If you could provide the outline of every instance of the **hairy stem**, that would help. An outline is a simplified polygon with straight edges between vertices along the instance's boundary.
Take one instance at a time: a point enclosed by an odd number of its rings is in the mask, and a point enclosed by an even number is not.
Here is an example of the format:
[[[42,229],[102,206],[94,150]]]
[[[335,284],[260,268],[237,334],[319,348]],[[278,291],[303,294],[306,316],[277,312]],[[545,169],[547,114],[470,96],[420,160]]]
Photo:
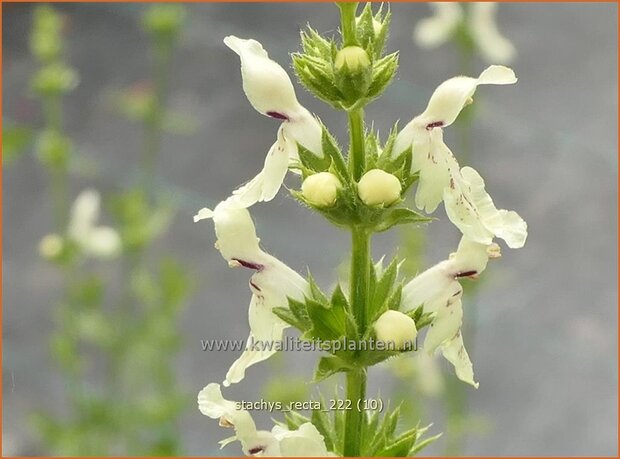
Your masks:
[[[364,127],[364,112],[361,108],[352,111],[348,113],[350,137],[350,144],[349,167],[354,179],[359,180],[364,171],[365,163],[365,150]]]
[[[341,15],[341,32],[344,46],[352,46],[357,45],[356,27],[355,23],[356,15],[356,11],[358,6],[358,2],[338,2],[337,4],[340,9]]]

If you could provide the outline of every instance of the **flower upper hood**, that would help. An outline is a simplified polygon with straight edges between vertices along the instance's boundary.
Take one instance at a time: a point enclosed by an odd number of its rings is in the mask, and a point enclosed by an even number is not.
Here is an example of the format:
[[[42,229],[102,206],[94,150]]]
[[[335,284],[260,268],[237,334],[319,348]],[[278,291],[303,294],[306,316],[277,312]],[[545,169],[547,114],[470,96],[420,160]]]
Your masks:
[[[292,82],[285,70],[268,56],[267,52],[258,41],[251,39],[243,39],[233,36],[227,36],[223,42],[240,57],[244,92],[251,104],[259,113],[282,121],[276,141],[269,150],[263,169],[256,177],[233,193],[233,202],[240,207],[249,207],[257,202],[269,201],[276,195],[282,184],[289,166],[298,162],[297,144],[301,145],[319,157],[323,157],[322,138],[322,127],[315,117],[298,102]]]

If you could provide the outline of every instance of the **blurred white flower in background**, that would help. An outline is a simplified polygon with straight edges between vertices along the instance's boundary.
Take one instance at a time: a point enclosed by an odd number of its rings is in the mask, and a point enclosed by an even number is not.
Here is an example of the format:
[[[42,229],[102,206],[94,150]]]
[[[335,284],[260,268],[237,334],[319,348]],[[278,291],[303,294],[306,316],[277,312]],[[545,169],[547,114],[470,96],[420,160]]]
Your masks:
[[[97,223],[99,219],[101,210],[101,200],[99,192],[93,189],[86,189],[80,193],[72,205],[69,222],[65,237],[58,234],[48,234],[41,241],[39,245],[39,254],[46,259],[53,259],[61,255],[68,242],[74,244],[84,256],[103,259],[112,258],[119,255],[122,249],[121,239],[118,233],[114,228],[107,226],[98,226]]]
[[[484,59],[490,63],[509,63],[516,57],[516,50],[513,44],[499,32],[496,20],[497,4],[493,2],[471,2],[467,7],[453,2],[431,2],[430,7],[434,10],[434,15],[421,21],[415,26],[413,36],[415,43],[421,47],[430,49],[435,48],[455,38],[461,27]]]

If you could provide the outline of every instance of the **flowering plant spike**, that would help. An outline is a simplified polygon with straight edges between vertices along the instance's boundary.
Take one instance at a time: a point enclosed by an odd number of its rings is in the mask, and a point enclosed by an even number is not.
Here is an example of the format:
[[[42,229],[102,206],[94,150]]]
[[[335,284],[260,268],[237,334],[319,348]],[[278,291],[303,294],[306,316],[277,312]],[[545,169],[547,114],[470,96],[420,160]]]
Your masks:
[[[217,383],[209,383],[198,395],[200,412],[235,430],[234,436],[221,442],[223,446],[237,439],[246,455],[287,456],[412,456],[436,437],[421,439],[426,429],[418,426],[398,432],[399,409],[391,409],[381,418],[365,405],[367,373],[371,367],[410,352],[439,353],[452,364],[457,378],[477,388],[473,366],[465,347],[461,282],[480,277],[490,260],[500,258],[500,247],[494,240],[502,238],[510,249],[524,246],[528,226],[516,212],[497,208],[486,190],[483,178],[470,166],[462,167],[443,139],[443,129],[454,123],[462,109],[471,102],[479,85],[513,85],[518,81],[512,68],[492,64],[477,77],[457,76],[439,84],[423,111],[400,130],[396,125],[384,141],[364,122],[364,107],[379,97],[397,71],[398,53],[384,54],[391,13],[383,8],[374,11],[369,3],[358,16],[358,3],[340,3],[340,39],[323,36],[310,28],[302,33],[302,51],[293,54],[293,66],[301,84],[319,99],[347,115],[350,141],[345,151],[327,127],[299,103],[293,83],[282,66],[272,60],[259,41],[229,36],[223,42],[240,57],[243,89],[251,105],[262,114],[280,121],[275,142],[268,151],[263,168],[253,179],[236,189],[213,209],[202,208],[193,220],[213,219],[217,248],[230,267],[243,267],[254,271],[250,278],[249,335],[245,348],[223,379],[224,386],[242,382],[250,367],[275,354],[287,328],[296,328],[303,339],[322,351],[313,379],[320,382],[343,372],[346,381],[344,399],[353,409],[330,412],[323,407],[313,409],[309,416],[293,411],[270,430],[259,430],[243,404],[225,400]],[[337,284],[331,293],[322,291],[311,275],[302,276],[262,249],[248,208],[258,203],[275,199],[290,169],[298,177],[290,193],[297,201],[351,234],[351,261],[348,285]],[[443,201],[448,218],[462,235],[456,252],[411,279],[401,279],[400,260],[372,262],[371,253],[372,235],[399,225],[427,225],[433,218],[407,207],[406,195],[414,186],[416,208],[430,215]],[[458,5],[442,4],[436,7],[439,16],[420,25],[427,43],[436,43],[463,19]],[[476,33],[490,35],[481,17],[475,16]],[[474,6],[472,12],[489,14],[489,7]],[[424,336],[421,350],[412,345],[418,335]]]

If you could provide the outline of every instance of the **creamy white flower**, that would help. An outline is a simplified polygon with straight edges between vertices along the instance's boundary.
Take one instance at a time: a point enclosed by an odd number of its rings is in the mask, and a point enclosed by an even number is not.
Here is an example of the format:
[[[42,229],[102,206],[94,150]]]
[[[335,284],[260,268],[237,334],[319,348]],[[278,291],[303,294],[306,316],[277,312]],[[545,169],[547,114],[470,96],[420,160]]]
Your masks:
[[[214,419],[220,419],[220,426],[233,428],[235,432],[234,436],[220,442],[223,447],[236,440],[241,443],[244,454],[251,456],[282,457],[314,457],[333,456],[327,450],[323,437],[312,423],[305,423],[295,430],[291,430],[275,425],[271,431],[258,431],[249,412],[240,408],[237,403],[223,398],[219,384],[211,383],[201,390],[198,396],[198,406],[202,414]]]
[[[481,176],[472,167],[463,167],[460,172],[458,180],[453,181],[449,187],[444,190],[444,202],[447,215],[454,225],[467,237],[476,242],[489,245],[495,237],[503,239],[510,248],[520,248],[524,246],[527,236],[527,223],[514,211],[509,211],[502,209],[498,210],[489,195],[485,190],[485,183]]]
[[[451,39],[457,28],[462,21],[464,16],[462,8],[458,3],[450,2],[433,2],[428,5],[433,10],[434,16],[420,20],[414,29],[413,36],[414,40],[420,47],[427,48],[433,48],[441,45]]]
[[[67,237],[75,243],[85,255],[98,258],[110,258],[118,255],[121,250],[121,240],[117,231],[109,226],[97,226],[100,213],[100,195],[96,190],[90,189],[86,189],[80,193],[72,205],[69,223],[67,230]]]
[[[279,260],[263,251],[260,247],[253,221],[247,209],[229,205],[231,201],[223,201],[214,210],[202,209],[194,218],[194,222],[207,218],[213,218],[217,238],[216,247],[232,268],[241,266],[254,270],[249,283],[252,296],[249,308],[249,318],[250,332],[246,349],[238,359],[233,363],[226,376],[225,385],[239,382],[244,378],[246,369],[252,365],[268,358],[276,352],[276,347],[265,348],[261,343],[274,343],[282,340],[283,334],[288,325],[271,312],[274,307],[288,307],[288,297],[301,301],[310,293],[307,281],[297,273]],[[255,347],[252,343],[258,343]]]
[[[495,236],[504,239],[511,248],[523,247],[527,234],[527,225],[516,212],[496,209],[489,195],[485,192],[483,180],[474,169],[468,167],[461,169],[455,157],[443,140],[443,128],[453,123],[462,109],[471,99],[478,85],[483,84],[510,84],[517,81],[512,69],[500,66],[490,66],[476,79],[462,76],[450,79],[441,84],[432,95],[425,111],[406,125],[396,138],[392,155],[397,156],[410,147],[413,147],[412,170],[419,171],[419,180],[415,197],[416,207],[432,213],[443,199],[448,216],[464,235],[476,242],[489,245]]]
[[[293,85],[286,71],[268,56],[267,52],[258,41],[251,39],[243,39],[233,36],[227,36],[223,42],[240,57],[244,92],[251,104],[259,113],[282,121],[277,140],[269,151],[262,171],[251,181],[234,192],[234,202],[241,207],[248,207],[258,202],[271,200],[282,185],[288,166],[296,162],[298,158],[297,143],[301,145],[319,157],[323,157],[322,142],[322,128],[316,118],[297,101]]]
[[[516,55],[516,48],[510,41],[499,32],[496,21],[497,3],[493,2],[476,2],[471,5],[468,24],[470,33],[477,47],[485,59],[489,62],[505,63],[506,64],[512,61]]]
[[[452,78],[439,85],[432,95],[424,112],[408,123],[397,135],[392,153],[395,158],[409,148],[413,147],[412,172],[421,171],[416,196],[416,206],[429,212],[433,212],[441,201],[444,188],[449,186],[451,178],[458,172],[458,164],[451,151],[444,142],[442,129],[452,124],[465,106],[469,103],[476,90],[478,85],[489,84],[503,85],[517,82],[513,69],[501,66],[490,66],[482,72],[478,78],[460,76]]]
[[[499,32],[496,21],[497,4],[493,2],[472,2],[467,15],[458,3],[448,2],[434,2],[429,5],[433,9],[434,15],[419,22],[414,29],[413,37],[415,42],[422,48],[435,48],[451,40],[460,26],[465,26],[476,47],[487,61],[499,63],[509,63],[516,54],[515,46]]]
[[[439,263],[420,274],[404,286],[402,294],[401,309],[408,311],[423,305],[425,312],[434,314],[433,321],[426,335],[423,347],[429,354],[439,349],[445,357],[453,364],[458,378],[478,388],[474,380],[472,366],[464,346],[460,332],[463,317],[462,300],[462,288],[459,282],[459,278],[475,278],[485,270],[489,259],[499,257],[499,246],[495,244],[480,244],[463,237],[456,252],[450,255],[449,259]]]

